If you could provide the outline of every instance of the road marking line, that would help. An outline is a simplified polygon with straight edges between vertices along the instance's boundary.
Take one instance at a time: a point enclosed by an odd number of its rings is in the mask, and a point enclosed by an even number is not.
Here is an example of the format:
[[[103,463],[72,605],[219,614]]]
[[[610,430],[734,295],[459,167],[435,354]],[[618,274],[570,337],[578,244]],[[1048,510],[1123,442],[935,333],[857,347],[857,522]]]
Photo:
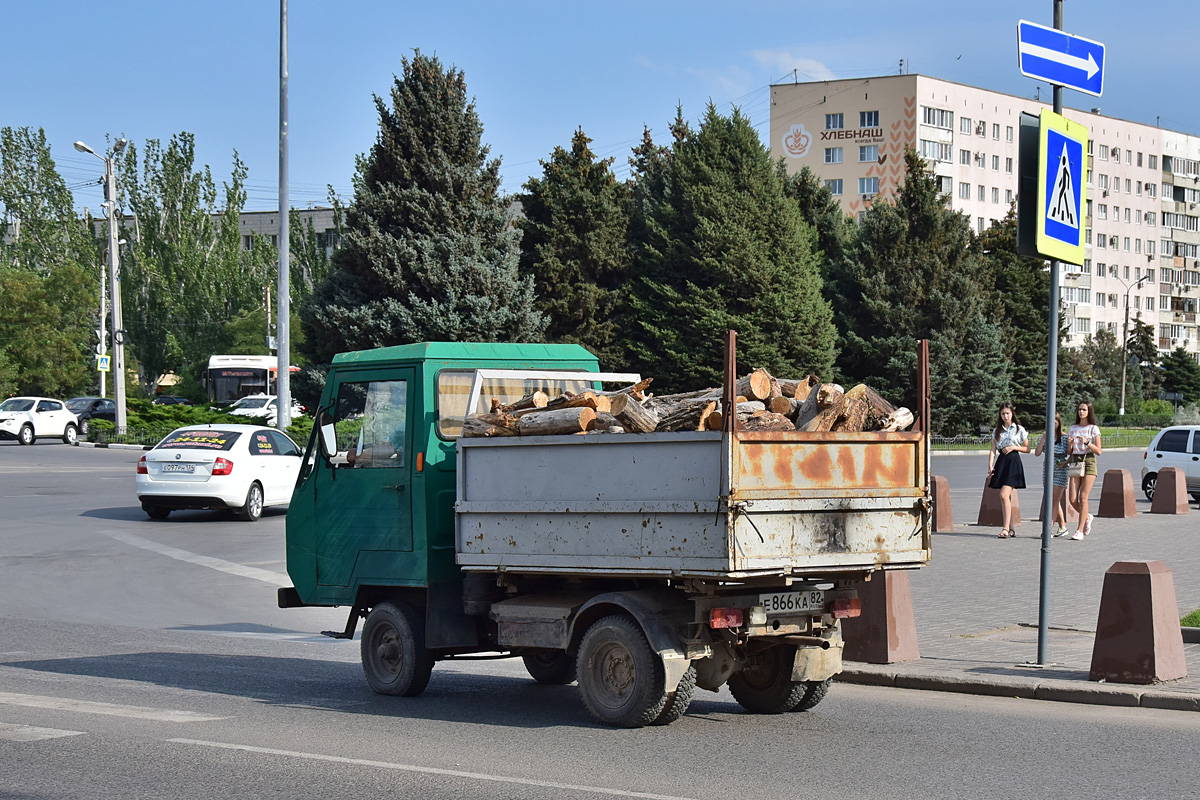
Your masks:
[[[0,723],[0,740],[15,742],[32,742],[85,734],[81,731],[70,731],[16,724]]]
[[[175,559],[242,577],[263,581],[277,587],[289,586],[291,582],[287,575],[247,566],[217,558],[205,556],[154,542],[128,533],[113,531],[99,531],[110,537],[130,545],[155,552]]]
[[[221,720],[228,718],[187,711],[154,708],[89,701],[82,701],[42,696],[7,693],[0,692],[0,704],[36,708],[51,709],[134,718],[166,722],[200,722]]]
[[[656,800],[691,800],[684,797],[637,792],[601,787],[568,784],[462,771],[318,754],[181,738],[167,740],[174,743],[191,744],[209,747],[351,765],[418,773],[489,781],[589,793]]]

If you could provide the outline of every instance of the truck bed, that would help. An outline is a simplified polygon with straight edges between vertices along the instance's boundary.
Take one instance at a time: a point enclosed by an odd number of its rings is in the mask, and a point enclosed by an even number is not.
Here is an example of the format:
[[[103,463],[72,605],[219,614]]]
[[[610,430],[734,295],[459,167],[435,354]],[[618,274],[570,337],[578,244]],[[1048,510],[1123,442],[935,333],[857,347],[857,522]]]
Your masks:
[[[739,580],[783,575],[810,576],[923,566],[930,558],[930,515],[927,442],[918,432],[812,433],[790,432],[702,432],[459,439],[457,456],[456,559],[463,570],[551,574],[582,574]]]

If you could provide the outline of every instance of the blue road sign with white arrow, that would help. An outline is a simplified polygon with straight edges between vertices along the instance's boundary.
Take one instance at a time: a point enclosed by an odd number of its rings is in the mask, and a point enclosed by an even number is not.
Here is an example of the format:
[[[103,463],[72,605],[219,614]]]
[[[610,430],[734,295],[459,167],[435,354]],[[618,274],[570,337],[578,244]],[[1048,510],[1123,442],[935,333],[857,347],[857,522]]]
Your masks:
[[[1023,75],[1097,96],[1103,93],[1105,45],[1055,29],[1022,20],[1018,24],[1018,45],[1019,67]]]

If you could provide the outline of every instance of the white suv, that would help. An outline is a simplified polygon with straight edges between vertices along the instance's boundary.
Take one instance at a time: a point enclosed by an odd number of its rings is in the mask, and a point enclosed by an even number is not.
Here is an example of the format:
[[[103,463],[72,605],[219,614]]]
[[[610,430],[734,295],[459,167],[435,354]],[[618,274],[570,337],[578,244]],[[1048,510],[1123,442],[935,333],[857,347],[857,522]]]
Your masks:
[[[66,408],[62,401],[43,397],[11,397],[0,403],[0,439],[16,439],[21,445],[30,445],[38,438],[61,438],[66,444],[74,444],[77,438],[78,422],[76,415]]]
[[[1196,502],[1200,502],[1200,425],[1168,427],[1160,431],[1152,441],[1144,455],[1144,464],[1142,470],[1142,489],[1148,499],[1153,499],[1158,472],[1165,467],[1176,467],[1185,474],[1187,491]]]

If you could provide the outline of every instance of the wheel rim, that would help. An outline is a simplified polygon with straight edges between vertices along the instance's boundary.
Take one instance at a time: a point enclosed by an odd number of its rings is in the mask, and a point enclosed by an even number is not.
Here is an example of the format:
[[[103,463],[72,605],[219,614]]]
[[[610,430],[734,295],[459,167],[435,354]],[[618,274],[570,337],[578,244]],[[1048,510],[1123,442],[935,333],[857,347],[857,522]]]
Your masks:
[[[66,437],[69,443],[73,443],[77,437],[77,430],[73,427],[68,427],[66,433]]]
[[[745,668],[740,672],[742,681],[755,689],[764,690],[769,688],[776,684],[780,676],[781,668],[780,660],[773,653],[759,656],[753,665]]]
[[[251,488],[250,498],[248,503],[250,514],[255,517],[261,514],[263,503],[262,491],[256,485]]]
[[[89,424],[87,420],[83,420],[80,424],[80,433],[86,436],[88,432],[89,428]]]
[[[403,651],[397,630],[392,625],[380,625],[376,633],[374,645],[375,658],[378,671],[388,676],[394,677],[398,675],[403,665]]]
[[[596,679],[595,684],[600,690],[597,700],[609,708],[616,709],[622,707],[628,700],[637,679],[637,672],[632,653],[624,646],[618,642],[609,642],[598,651],[593,662],[593,673]]]
[[[20,441],[25,444],[28,444],[32,442],[33,438],[32,430],[28,427],[24,427],[20,432]]]

